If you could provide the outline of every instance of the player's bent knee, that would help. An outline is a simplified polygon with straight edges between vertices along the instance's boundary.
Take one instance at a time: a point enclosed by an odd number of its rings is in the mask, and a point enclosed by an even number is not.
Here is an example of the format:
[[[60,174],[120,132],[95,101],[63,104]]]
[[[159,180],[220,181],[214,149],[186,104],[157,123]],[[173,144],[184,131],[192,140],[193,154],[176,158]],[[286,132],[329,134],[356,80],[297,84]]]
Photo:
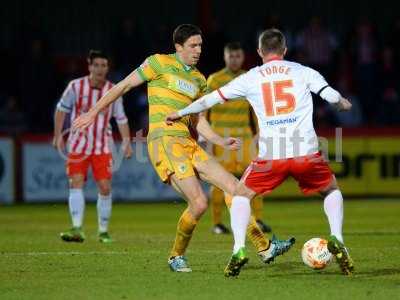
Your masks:
[[[239,183],[236,188],[234,194],[236,196],[242,196],[251,199],[255,197],[257,193],[247,187],[243,182],[239,182]]]
[[[198,218],[205,213],[208,207],[207,199],[204,197],[198,197],[191,205],[191,209],[195,215],[196,218]]]
[[[238,188],[239,182],[240,181],[237,180],[233,181],[227,184],[227,190],[224,192],[228,192],[226,193],[233,195],[236,191]]]

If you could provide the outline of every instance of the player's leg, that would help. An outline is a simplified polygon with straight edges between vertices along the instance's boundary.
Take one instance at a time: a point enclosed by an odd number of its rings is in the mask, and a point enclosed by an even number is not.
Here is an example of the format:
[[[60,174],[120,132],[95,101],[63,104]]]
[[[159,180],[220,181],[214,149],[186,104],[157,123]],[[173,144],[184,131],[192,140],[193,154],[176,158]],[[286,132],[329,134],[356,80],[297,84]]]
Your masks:
[[[257,140],[250,138],[244,138],[243,141],[242,154],[240,151],[236,151],[236,161],[237,159],[236,168],[236,174],[243,174],[252,161],[257,155]],[[252,213],[256,220],[257,224],[263,232],[268,233],[272,231],[271,227],[263,221],[263,205],[264,207],[263,197],[260,195],[253,198],[251,202]]]
[[[108,231],[109,222],[111,217],[112,207],[111,179],[112,177],[112,158],[111,154],[102,154],[98,155],[91,155],[91,165],[94,177],[97,185],[98,191],[97,207],[98,225],[98,231],[99,241],[104,243],[108,243],[113,242],[111,238]]]
[[[70,230],[60,233],[60,236],[63,241],[72,242],[82,242],[85,240],[85,236],[82,230],[83,221],[85,206],[85,202],[83,190],[84,185],[86,177],[88,167],[88,163],[87,158],[81,155],[69,155],[66,165],[67,171],[67,175],[69,179],[69,192],[68,205],[72,223],[72,227]]]
[[[343,243],[342,227],[343,219],[343,197],[337,185],[336,179],[328,165],[320,153],[317,153],[306,157],[293,160],[293,165],[292,167],[293,175],[299,183],[301,190],[306,194],[314,192],[319,192],[324,199],[324,210],[330,226],[331,235],[328,241],[328,248],[331,253],[335,255],[337,261],[341,269],[344,274],[351,274],[354,269],[353,262],[346,248]]]
[[[226,277],[239,275],[241,269],[248,261],[248,257],[246,256],[245,245],[247,229],[249,225],[251,213],[250,200],[257,194],[245,186],[240,181],[235,191],[235,195],[232,199],[232,203],[230,209],[231,226],[234,238],[234,242],[233,253],[228,264],[225,268],[224,273]]]
[[[330,227],[331,236],[333,235],[341,242],[343,242],[342,226],[343,222],[343,198],[341,192],[338,188],[336,180],[332,175],[332,179],[331,183],[320,191],[321,196],[324,198],[324,210],[328,220]]]
[[[97,205],[98,227],[98,231],[99,241],[104,243],[108,243],[112,242],[108,229],[111,216],[112,208],[111,181],[107,179],[97,180],[98,194]]]
[[[210,199],[211,211],[212,215],[213,227],[212,231],[217,234],[226,234],[230,233],[229,229],[222,223],[222,213],[225,208],[226,198],[224,191],[213,185],[211,185],[210,192]],[[224,169],[233,174],[236,166],[236,159],[235,161],[234,151],[228,151],[220,146],[214,145],[213,149],[213,153],[215,158],[221,165]],[[226,196],[230,197],[229,195]]]
[[[227,207],[231,210],[232,196],[234,192],[239,181],[235,176],[225,170],[219,163],[212,159],[196,163],[195,167],[199,174],[202,180],[206,181],[215,186],[225,191],[225,199]],[[249,229],[248,231],[250,239],[256,248],[257,252],[263,251],[267,249],[269,245],[269,240],[265,236],[262,231],[258,226],[254,217],[251,217],[249,221]]]
[[[342,230],[343,216],[343,197],[341,192],[337,185],[334,176],[331,184],[327,187],[320,191],[320,193],[324,198],[324,210],[329,222],[330,227],[331,235],[328,239],[328,248],[330,252],[334,255],[340,267],[343,274],[348,275],[352,274],[354,271],[354,264],[352,258],[351,258],[347,248],[345,246],[343,240]]]
[[[287,178],[287,168],[285,162],[274,164],[271,162],[266,162],[265,164],[259,165],[255,163],[249,166],[245,172],[235,191],[235,195],[232,200],[231,215],[231,224],[235,242],[232,256],[225,270],[225,276],[238,276],[244,260],[246,262],[244,249],[245,245],[245,233],[246,227],[250,219],[250,200],[258,194],[263,194],[268,193],[281,184]],[[295,242],[294,237],[287,240],[278,240],[274,235],[267,250],[258,253],[264,262],[269,263],[278,256],[283,254],[289,250]]]
[[[149,157],[157,173],[162,181],[170,183],[173,187],[188,203],[188,207],[181,216],[178,222],[176,236],[174,244],[172,248],[168,263],[172,271],[179,272],[190,272],[191,270],[188,266],[184,255],[198,221],[208,207],[207,199],[196,176],[191,160],[193,153],[193,147],[196,143],[193,139],[182,137],[164,136],[153,140],[148,143]],[[204,152],[204,159],[208,159],[208,155]]]
[[[186,199],[188,206],[182,214],[178,222],[175,240],[172,248],[168,262],[172,271],[183,272],[191,272],[191,269],[188,267],[186,259],[184,255],[198,221],[207,209],[207,198],[203,191],[199,181],[195,176],[192,176],[180,179],[175,173],[170,176],[170,181],[175,190],[182,195]]]

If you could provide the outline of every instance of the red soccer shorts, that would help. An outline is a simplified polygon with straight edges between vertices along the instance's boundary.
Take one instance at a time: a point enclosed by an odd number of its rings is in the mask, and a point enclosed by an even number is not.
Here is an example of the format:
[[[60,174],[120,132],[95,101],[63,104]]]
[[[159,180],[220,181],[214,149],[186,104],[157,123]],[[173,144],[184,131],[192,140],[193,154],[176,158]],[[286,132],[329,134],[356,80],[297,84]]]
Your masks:
[[[112,157],[110,152],[106,154],[93,155],[77,154],[69,154],[66,165],[67,172],[67,176],[71,177],[74,175],[80,174],[84,176],[85,180],[87,179],[87,174],[89,166],[91,166],[94,178],[97,181],[106,179],[110,180],[112,176]]]
[[[244,174],[242,179],[247,187],[259,194],[267,194],[271,192],[283,182],[287,177],[292,176],[298,183],[301,190],[304,194],[308,194],[320,191],[327,187],[334,178],[334,175],[320,153],[316,153],[311,155],[287,159],[271,160],[257,160],[253,161]]]

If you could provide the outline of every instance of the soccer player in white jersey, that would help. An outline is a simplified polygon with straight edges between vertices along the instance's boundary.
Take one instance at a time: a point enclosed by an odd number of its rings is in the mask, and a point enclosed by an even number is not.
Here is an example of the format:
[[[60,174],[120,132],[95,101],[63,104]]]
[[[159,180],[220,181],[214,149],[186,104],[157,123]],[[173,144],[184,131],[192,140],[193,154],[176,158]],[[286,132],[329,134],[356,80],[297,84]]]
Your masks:
[[[112,204],[111,188],[112,168],[112,159],[110,145],[112,141],[110,121],[111,116],[115,118],[123,141],[124,155],[127,159],[132,155],[132,149],[130,143],[130,132],[123,106],[122,97],[97,116],[95,122],[83,132],[69,133],[67,145],[68,158],[66,164],[66,170],[69,181],[69,209],[72,221],[72,228],[60,234],[62,240],[69,242],[83,242],[85,238],[82,228],[85,203],[83,189],[87,176],[88,168],[92,167],[92,172],[98,188],[98,196],[97,205],[99,242],[110,243],[112,240],[108,232],[108,225],[111,214]],[[91,50],[88,59],[89,75],[71,81],[68,85],[57,105],[54,120],[54,134],[53,145],[60,151],[64,151],[63,126],[66,115],[70,114],[70,123],[94,106],[99,99],[114,85],[106,79],[109,68],[107,56],[100,51]]]
[[[244,174],[235,192],[231,209],[231,225],[235,240],[232,258],[225,269],[225,276],[237,276],[241,268],[248,260],[245,251],[245,235],[250,213],[250,200],[258,194],[268,194],[290,176],[294,177],[303,193],[307,194],[316,192],[324,196],[324,208],[330,226],[331,234],[328,240],[328,249],[336,258],[343,273],[350,274],[354,271],[353,263],[343,243],[342,231],[343,213],[343,199],[334,175],[318,150],[318,141],[312,122],[313,105],[311,93],[317,94],[340,110],[351,110],[351,103],[328,85],[324,78],[316,71],[300,64],[284,60],[287,49],[284,35],[278,29],[268,29],[260,35],[258,52],[263,61],[263,65],[254,68],[217,90],[199,99],[184,109],[169,115],[166,120],[167,125],[187,114],[202,112],[216,104],[240,97],[246,98],[253,108],[258,119],[260,133],[258,158],[252,162]]]

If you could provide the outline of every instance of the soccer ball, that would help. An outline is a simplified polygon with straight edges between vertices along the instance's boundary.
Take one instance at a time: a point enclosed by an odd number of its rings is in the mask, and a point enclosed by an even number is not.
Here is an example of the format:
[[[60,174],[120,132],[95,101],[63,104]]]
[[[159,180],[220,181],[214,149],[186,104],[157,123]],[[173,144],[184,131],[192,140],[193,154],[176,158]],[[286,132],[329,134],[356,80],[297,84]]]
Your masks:
[[[322,269],[326,267],[332,259],[332,255],[329,251],[327,247],[328,242],[324,239],[318,238],[312,238],[305,243],[302,249],[302,259],[305,264],[313,269]]]

